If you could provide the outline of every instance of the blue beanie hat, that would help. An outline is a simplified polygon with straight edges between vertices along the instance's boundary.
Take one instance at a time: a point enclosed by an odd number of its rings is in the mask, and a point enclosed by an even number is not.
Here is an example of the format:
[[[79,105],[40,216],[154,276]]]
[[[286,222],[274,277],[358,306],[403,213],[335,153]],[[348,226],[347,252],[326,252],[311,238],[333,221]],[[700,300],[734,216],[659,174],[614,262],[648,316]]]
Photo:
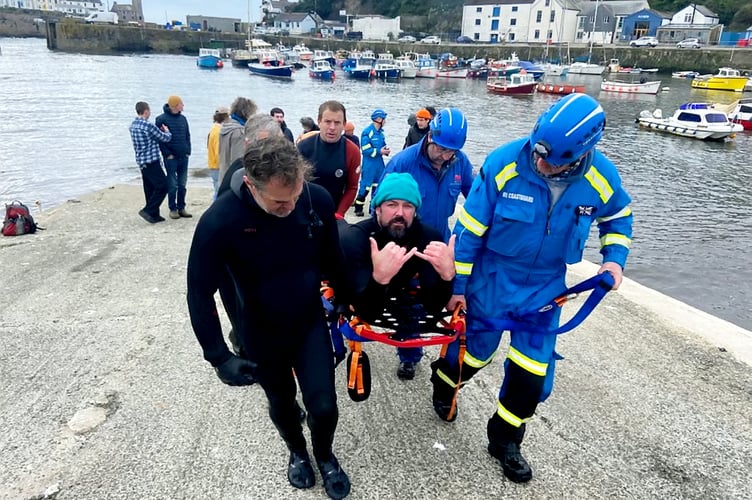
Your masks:
[[[421,195],[417,183],[410,173],[390,173],[379,183],[374,197],[372,201],[374,206],[380,206],[384,201],[397,200],[403,200],[410,203],[415,206],[416,210],[420,208],[422,201]]]

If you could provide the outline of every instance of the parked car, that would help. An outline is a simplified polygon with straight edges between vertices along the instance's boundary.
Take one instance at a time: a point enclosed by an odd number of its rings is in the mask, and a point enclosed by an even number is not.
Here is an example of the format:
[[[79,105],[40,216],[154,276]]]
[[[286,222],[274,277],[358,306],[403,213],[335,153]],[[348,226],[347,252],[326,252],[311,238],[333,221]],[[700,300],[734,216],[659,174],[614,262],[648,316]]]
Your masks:
[[[349,31],[345,35],[348,40],[361,40],[363,39],[363,35],[362,31]]]
[[[428,36],[420,40],[420,43],[429,44],[434,44],[438,45],[442,42],[439,36],[435,36],[431,35],[433,36]]]
[[[656,47],[659,43],[657,38],[653,36],[643,36],[635,40],[630,41],[629,45],[632,47],[643,47],[647,46],[652,47]]]
[[[466,36],[460,36],[456,38],[456,42],[459,43],[473,43],[476,41],[470,37]]]
[[[410,35],[406,35],[401,37],[396,40],[401,43],[414,43],[416,42],[416,38]]]
[[[101,23],[118,24],[118,14],[111,12],[101,12],[94,12],[84,19],[87,24]]]
[[[676,45],[677,48],[700,48],[702,44],[701,43],[698,38],[688,38],[686,39],[678,42]]]

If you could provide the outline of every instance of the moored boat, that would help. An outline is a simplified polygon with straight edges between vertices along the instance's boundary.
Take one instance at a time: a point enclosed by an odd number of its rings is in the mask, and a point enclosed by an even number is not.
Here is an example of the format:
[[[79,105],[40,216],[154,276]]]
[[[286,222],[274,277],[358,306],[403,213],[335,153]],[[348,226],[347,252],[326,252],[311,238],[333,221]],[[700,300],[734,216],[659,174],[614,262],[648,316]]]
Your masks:
[[[197,59],[197,66],[201,68],[216,69],[221,68],[224,66],[219,49],[205,48],[199,48],[199,55]]]
[[[721,67],[716,75],[699,75],[692,79],[691,86],[693,88],[712,90],[724,90],[738,92],[742,92],[747,82],[747,77],[741,75],[739,70],[727,67]]]
[[[398,58],[394,60],[395,66],[400,69],[402,78],[407,78],[411,79],[416,78],[417,74],[417,68],[412,60],[404,58]]]
[[[734,107],[728,114],[730,120],[734,123],[742,125],[745,130],[752,130],[752,98],[745,98],[736,102]]]
[[[642,81],[634,83],[608,80],[601,81],[601,89],[602,91],[632,94],[657,94],[661,87],[661,81]]]
[[[291,79],[294,66],[285,64],[276,64],[269,62],[271,63],[250,63],[248,66],[249,71],[253,74],[272,78],[285,79]]]
[[[309,75],[311,78],[323,80],[333,80],[335,77],[335,72],[333,68],[330,64],[327,59],[314,59],[309,69]]]
[[[557,83],[539,82],[536,87],[537,92],[543,93],[556,94],[585,93],[586,90],[584,85],[576,85]]]
[[[592,63],[584,62],[574,62],[570,65],[568,73],[573,74],[599,75],[603,74],[606,68],[605,66]]]
[[[692,79],[700,75],[700,73],[695,71],[680,71],[676,72],[672,72],[672,78],[687,79]]]
[[[495,93],[513,95],[530,95],[535,93],[537,83],[532,75],[523,70],[506,77],[489,77],[486,84],[488,91]]]
[[[708,103],[684,103],[670,118],[663,118],[661,109],[656,109],[652,113],[648,110],[643,110],[636,120],[640,127],[686,137],[704,140],[714,140],[718,141],[733,137],[744,129],[741,125],[730,121],[728,116],[721,110]]]
[[[233,67],[247,68],[248,65],[251,60],[251,51],[244,49],[234,49],[231,54],[231,63]]]

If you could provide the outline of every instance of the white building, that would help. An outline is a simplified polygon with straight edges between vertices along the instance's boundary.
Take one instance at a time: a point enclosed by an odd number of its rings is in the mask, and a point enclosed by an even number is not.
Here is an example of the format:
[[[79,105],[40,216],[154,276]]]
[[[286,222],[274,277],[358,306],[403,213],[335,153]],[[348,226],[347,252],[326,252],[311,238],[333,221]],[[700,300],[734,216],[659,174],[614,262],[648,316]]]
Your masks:
[[[352,21],[352,31],[363,32],[363,40],[383,40],[381,41],[395,40],[399,37],[400,29],[400,17],[392,18],[387,18],[375,15],[354,18]]]
[[[90,0],[86,1],[80,0],[0,0],[0,7],[9,7],[25,9],[60,12],[78,17],[85,17],[92,13],[105,10],[103,2],[99,0]]]
[[[281,30],[287,30],[291,34],[309,34],[315,32],[319,25],[323,24],[323,20],[316,13],[285,13],[274,16],[274,28]]]

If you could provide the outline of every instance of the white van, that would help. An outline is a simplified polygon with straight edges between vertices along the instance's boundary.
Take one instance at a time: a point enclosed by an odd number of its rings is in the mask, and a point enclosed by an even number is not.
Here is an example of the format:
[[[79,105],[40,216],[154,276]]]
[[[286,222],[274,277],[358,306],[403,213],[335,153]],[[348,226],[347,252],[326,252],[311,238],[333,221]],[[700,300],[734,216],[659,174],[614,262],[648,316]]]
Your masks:
[[[96,12],[91,14],[84,19],[87,24],[97,23],[101,23],[118,24],[118,15],[113,12],[107,12],[104,11],[100,12]]]

